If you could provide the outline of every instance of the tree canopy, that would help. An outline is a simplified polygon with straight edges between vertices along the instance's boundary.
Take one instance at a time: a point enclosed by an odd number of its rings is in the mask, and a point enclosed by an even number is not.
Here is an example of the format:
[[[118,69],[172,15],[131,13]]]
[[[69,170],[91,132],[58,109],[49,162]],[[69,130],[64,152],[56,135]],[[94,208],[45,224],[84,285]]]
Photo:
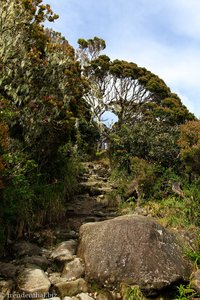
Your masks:
[[[182,103],[178,96],[172,93],[163,80],[156,75],[132,62],[117,60],[111,61],[109,57],[105,55],[100,55],[100,51],[104,49],[105,45],[101,40],[95,38],[92,40],[79,40],[80,46],[79,54],[84,54],[85,59],[83,65],[83,73],[89,82],[89,90],[84,97],[91,107],[93,115],[99,123],[102,115],[105,111],[111,110],[118,118],[118,125],[121,126],[123,124],[132,125],[138,122],[146,120],[155,120],[173,125],[176,125],[195,118]]]

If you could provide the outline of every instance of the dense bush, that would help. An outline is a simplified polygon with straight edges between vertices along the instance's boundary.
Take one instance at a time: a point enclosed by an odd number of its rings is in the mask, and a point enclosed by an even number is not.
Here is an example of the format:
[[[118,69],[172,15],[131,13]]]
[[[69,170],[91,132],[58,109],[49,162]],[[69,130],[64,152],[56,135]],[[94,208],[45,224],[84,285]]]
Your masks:
[[[120,167],[125,168],[129,171],[130,158],[134,156],[144,159],[151,163],[155,163],[165,168],[174,167],[172,168],[176,168],[180,165],[179,154],[179,148],[177,143],[179,136],[179,131],[177,126],[170,126],[157,122],[158,123],[146,122],[134,124],[132,127],[124,125],[119,130],[117,127],[111,137],[111,150],[110,148],[111,157]]]
[[[180,126],[180,137],[178,142],[180,149],[180,156],[183,163],[186,169],[187,173],[191,175],[195,175],[199,176],[200,174],[200,122],[199,120],[197,121],[191,121],[184,124]]]

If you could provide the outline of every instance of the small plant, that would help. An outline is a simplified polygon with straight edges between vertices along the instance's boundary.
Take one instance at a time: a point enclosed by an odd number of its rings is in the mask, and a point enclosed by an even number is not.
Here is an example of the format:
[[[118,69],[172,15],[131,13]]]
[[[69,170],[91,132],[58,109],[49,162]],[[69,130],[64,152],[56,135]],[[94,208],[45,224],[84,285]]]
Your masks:
[[[190,283],[187,285],[180,284],[177,289],[178,289],[178,293],[175,300],[187,300],[200,297],[200,294],[195,291],[191,286],[191,283]]]
[[[100,159],[105,158],[107,154],[107,150],[99,150],[101,151],[97,151],[95,155],[96,157],[96,159]]]
[[[200,252],[198,251],[193,250],[189,250],[185,252],[187,253],[186,254],[190,260],[191,260],[196,264],[194,265],[198,267],[200,264]]]
[[[184,194],[184,197],[174,196],[168,196],[168,197],[161,200],[158,207],[154,212],[159,218],[164,218],[167,226],[176,227],[187,228],[191,226],[191,225],[198,226],[199,226],[200,214],[199,198],[193,197],[192,194],[189,197],[190,191],[188,190],[183,190]]]
[[[123,300],[144,300],[146,299],[141,291],[139,286],[137,285],[132,286],[126,285],[125,286],[123,283],[121,291],[122,289]]]

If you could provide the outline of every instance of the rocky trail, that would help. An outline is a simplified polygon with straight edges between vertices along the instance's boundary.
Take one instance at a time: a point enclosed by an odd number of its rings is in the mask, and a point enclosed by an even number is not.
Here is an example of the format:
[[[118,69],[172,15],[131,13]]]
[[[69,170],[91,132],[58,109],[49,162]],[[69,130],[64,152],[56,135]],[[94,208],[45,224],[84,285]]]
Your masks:
[[[112,218],[117,216],[116,205],[114,205],[109,197],[109,193],[110,193],[116,188],[110,184],[109,179],[109,169],[105,167],[99,163],[83,163],[84,169],[78,180],[80,181],[78,195],[76,195],[75,200],[67,204],[67,211],[66,216],[68,221],[68,225],[71,229],[76,231],[78,234],[80,225],[89,222],[96,222]]]
[[[0,300],[22,298],[56,298],[55,300],[63,299],[67,300],[72,299],[93,300],[86,292],[91,289],[83,278],[84,276],[84,267],[82,261],[76,255],[79,237],[79,230],[81,225],[90,222],[97,222],[110,219],[117,216],[116,207],[112,207],[109,202],[109,198],[108,194],[114,189],[109,182],[109,172],[108,168],[99,163],[87,162],[83,164],[83,170],[79,178],[79,188],[76,195],[73,200],[68,202],[66,206],[66,214],[64,220],[54,230],[50,229],[44,229],[43,232],[37,232],[33,235],[31,243],[27,241],[20,241],[15,243],[11,250],[14,255],[11,260],[6,258],[0,262]],[[38,244],[43,246],[38,247]]]
[[[83,171],[80,176],[79,188],[74,199],[67,203],[67,211],[64,220],[53,230],[45,229],[40,233],[35,233],[35,243],[27,241],[19,241],[12,245],[13,258],[8,261],[0,261],[0,300],[15,299],[43,299],[48,298],[54,300],[88,300],[147,299],[139,295],[135,299],[131,295],[137,292],[138,285],[149,299],[175,299],[170,295],[176,283],[190,280],[192,269],[190,263],[185,260],[182,250],[176,240],[175,236],[151,218],[145,216],[135,215],[118,216],[116,198],[115,202],[110,195],[117,188],[109,182],[109,169],[101,163],[84,163]],[[196,285],[196,290],[200,289],[200,272],[197,271],[193,276],[193,281]],[[164,290],[161,298],[155,298]]]

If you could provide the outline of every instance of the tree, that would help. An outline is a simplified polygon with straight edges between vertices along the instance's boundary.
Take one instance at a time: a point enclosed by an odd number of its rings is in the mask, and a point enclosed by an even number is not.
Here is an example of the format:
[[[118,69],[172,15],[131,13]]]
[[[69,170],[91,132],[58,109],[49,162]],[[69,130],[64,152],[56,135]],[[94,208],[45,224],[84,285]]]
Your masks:
[[[103,114],[106,110],[105,101],[106,100],[102,101],[102,98],[105,92],[106,88],[109,83],[106,79],[105,72],[108,71],[110,59],[107,56],[103,55],[100,56],[100,52],[105,49],[106,45],[104,40],[97,37],[92,38],[94,39],[87,39],[89,40],[81,39],[78,40],[79,48],[77,51],[77,57],[80,62],[82,69],[82,74],[86,79],[88,83],[88,87],[87,91],[84,96],[85,101],[90,107],[92,118],[96,123],[98,127],[100,132],[102,133],[103,129],[101,118]]]
[[[111,80],[109,81],[112,83],[111,98],[110,96],[111,101],[109,105],[113,111],[118,117],[118,125],[126,124],[131,126],[138,122],[146,120],[155,120],[173,125],[181,123],[186,120],[194,118],[194,116],[188,112],[187,108],[183,105],[177,95],[171,93],[170,89],[166,85],[162,79],[144,68],[138,67],[136,64],[117,60],[112,63],[110,67]]]
[[[180,126],[180,137],[178,142],[180,149],[180,156],[182,161],[185,166],[187,171],[189,174],[200,175],[200,121],[198,120],[193,120],[195,121],[190,121]]]
[[[89,83],[89,90],[84,96],[86,101],[91,107],[92,114],[101,128],[101,118],[104,112],[108,110],[112,111],[118,118],[118,126],[125,124],[130,126],[143,120],[155,120],[172,125],[180,124],[188,120],[194,119],[194,117],[181,102],[178,96],[172,93],[163,80],[156,75],[145,69],[140,67],[134,63],[121,60],[116,60],[112,61],[105,55],[100,55],[100,51],[104,49],[105,45],[101,39],[94,38],[94,40],[79,40],[80,48],[79,53],[83,53],[79,57],[84,57],[82,65],[84,75],[87,79]]]
[[[46,20],[52,21],[58,17],[51,12],[50,5],[43,5],[41,0],[33,1],[18,0],[17,2],[12,0],[8,1],[4,1],[1,7],[0,40],[1,51],[0,54],[0,68],[1,72],[0,83],[0,94],[7,103],[6,107],[3,111],[1,116],[9,125],[11,137],[21,142],[21,147],[31,154],[33,159],[35,159],[42,169],[48,165],[48,170],[53,161],[59,146],[67,141],[74,130],[75,119],[83,105],[81,99],[84,88],[84,83],[81,77],[79,65],[76,60],[74,50],[65,39],[58,33],[44,29],[43,22]]]
[[[97,59],[99,56],[100,52],[106,48],[106,44],[104,40],[100,38],[96,37],[92,38],[94,39],[87,39],[89,40],[82,39],[78,39],[79,48],[77,51],[77,57],[79,61],[80,61],[82,66],[85,66],[95,59]]]

